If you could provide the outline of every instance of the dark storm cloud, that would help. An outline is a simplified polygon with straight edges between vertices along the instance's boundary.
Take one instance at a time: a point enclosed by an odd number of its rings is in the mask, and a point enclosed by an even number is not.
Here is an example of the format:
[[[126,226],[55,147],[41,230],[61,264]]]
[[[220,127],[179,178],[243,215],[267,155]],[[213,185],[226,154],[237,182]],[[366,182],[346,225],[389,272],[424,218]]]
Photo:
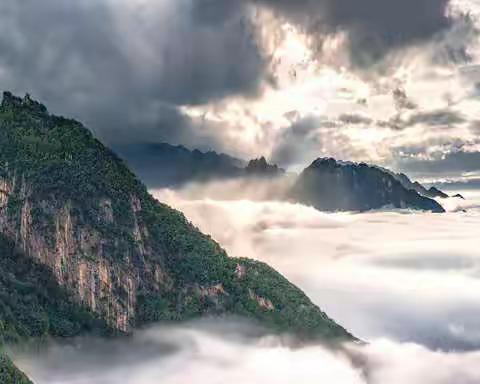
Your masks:
[[[362,115],[358,114],[341,114],[338,119],[341,123],[354,125],[358,125],[362,124],[365,125],[369,125],[372,123],[372,119]]]
[[[306,153],[321,145],[320,138],[314,134],[321,124],[317,118],[310,117],[295,121],[277,138],[275,147],[272,152],[271,159],[273,163],[277,163],[283,166],[290,165],[302,160],[305,156]]]
[[[479,190],[480,188],[480,178],[472,178],[474,179],[462,180],[456,180],[452,181],[450,180],[445,182],[439,183],[435,183],[435,186],[442,189],[443,190],[451,190],[455,191],[462,190]]]
[[[425,112],[420,112],[412,116],[405,124],[406,126],[410,126],[418,124],[422,124],[430,126],[452,126],[463,123],[466,121],[464,116],[460,113],[449,109],[443,109],[439,110]]]
[[[438,33],[449,29],[453,24],[453,20],[447,16],[449,0],[353,0],[251,0],[255,3],[268,6],[275,10],[281,16],[301,27],[307,32],[317,37],[317,43],[321,45],[326,34],[334,34],[340,31],[344,31],[348,34],[352,59],[355,64],[364,65],[370,64],[374,60],[379,59],[388,51],[395,48],[430,39]]]
[[[419,107],[414,106],[410,101],[404,100],[397,102],[397,111],[399,112],[387,120],[380,120],[375,122],[381,127],[399,131],[418,125],[436,128],[451,128],[463,123],[467,122],[466,118],[463,114],[448,107],[446,108],[428,111],[418,111],[418,110],[407,118],[404,118],[401,113],[405,109],[415,110]],[[407,106],[403,106],[403,102],[408,103]]]
[[[341,128],[343,124],[367,124],[372,121],[362,115],[340,115],[338,120],[331,120],[314,116],[309,116],[291,121],[291,124],[276,137],[274,146],[271,153],[271,161],[283,167],[302,164],[314,160],[319,157],[332,156],[341,159],[362,159],[369,158],[363,149],[356,148],[347,135],[343,133]]]
[[[0,5],[0,88],[22,94],[27,91],[42,101],[55,112],[72,115],[83,120],[107,141],[149,139],[214,146],[218,144],[206,127],[201,133],[191,120],[182,115],[176,107],[180,105],[203,103],[232,94],[256,94],[266,71],[264,59],[256,44],[253,28],[246,16],[245,5],[230,0],[215,8],[209,0],[201,3],[191,0],[156,2],[134,6],[127,1],[91,0],[68,2],[58,0],[32,1],[5,0]]]
[[[417,105],[412,101],[411,101],[407,95],[405,90],[401,88],[397,88],[393,90],[392,95],[394,102],[396,108],[399,112],[403,110],[413,110],[417,108]]]
[[[480,121],[478,120],[471,122],[469,128],[472,133],[476,135],[480,138]]]
[[[445,155],[445,156],[438,159],[428,160],[424,160],[413,157],[408,157],[400,160],[398,166],[402,170],[414,174],[433,175],[444,176],[456,175],[468,172],[480,172],[480,152],[474,152],[456,151]]]

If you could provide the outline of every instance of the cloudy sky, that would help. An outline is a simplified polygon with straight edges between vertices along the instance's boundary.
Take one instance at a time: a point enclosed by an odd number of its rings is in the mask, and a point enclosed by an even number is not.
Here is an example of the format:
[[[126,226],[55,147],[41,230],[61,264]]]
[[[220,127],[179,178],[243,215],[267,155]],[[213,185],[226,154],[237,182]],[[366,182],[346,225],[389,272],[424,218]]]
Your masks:
[[[115,147],[138,142],[165,142],[226,152],[244,158],[265,155],[282,166],[297,170],[319,156],[333,156],[342,159],[373,162],[407,172],[424,179],[477,178],[480,172],[480,45],[477,29],[480,25],[480,4],[478,0],[366,0],[266,0],[79,0],[71,3],[61,0],[3,0],[0,5],[0,88],[21,94],[28,92],[45,103],[51,111],[80,119],[108,144]]]

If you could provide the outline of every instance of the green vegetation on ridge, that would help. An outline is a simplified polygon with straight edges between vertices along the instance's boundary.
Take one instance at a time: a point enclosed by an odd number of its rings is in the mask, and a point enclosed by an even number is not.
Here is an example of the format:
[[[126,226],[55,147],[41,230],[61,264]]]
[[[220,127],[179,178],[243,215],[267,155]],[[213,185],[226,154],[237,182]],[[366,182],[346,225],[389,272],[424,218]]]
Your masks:
[[[28,379],[26,375],[19,371],[12,362],[7,355],[0,353],[0,383],[5,384],[32,384],[32,382]]]
[[[172,284],[169,290],[157,291],[149,284],[140,280],[135,325],[161,320],[181,320],[207,314],[231,314],[247,316],[275,329],[331,339],[352,339],[349,334],[330,319],[297,288],[265,264],[245,259],[231,259],[216,242],[196,229],[181,213],[162,204],[149,195],[145,187],[115,154],[104,146],[78,122],[49,114],[44,106],[28,97],[21,99],[6,93],[0,110],[0,177],[21,179],[30,191],[19,191],[23,184],[18,182],[8,201],[7,214],[12,221],[18,220],[23,203],[22,196],[27,196],[32,206],[33,225],[47,238],[54,249],[54,209],[68,204],[76,224],[102,234],[103,254],[119,265],[132,261],[140,265],[144,256],[150,262],[159,264],[167,272]],[[43,291],[33,294],[34,302],[41,302],[38,312],[32,313],[23,304],[24,297],[18,297],[17,311],[25,311],[25,316],[10,316],[1,335],[8,340],[15,340],[16,336],[26,337],[47,335],[70,336],[93,325],[88,321],[77,321],[83,314],[67,304],[61,305],[66,299],[61,292],[53,291],[47,286],[48,294]],[[148,228],[148,237],[145,241],[146,254],[138,255],[138,241],[131,234],[136,225]],[[109,199],[112,205],[113,221],[106,220],[100,203],[102,199]],[[7,258],[0,269],[16,269],[15,261]],[[132,209],[132,196],[139,200],[141,208],[135,213]],[[39,283],[26,283],[27,292]],[[78,256],[95,260],[97,254]],[[47,297],[56,301],[52,304],[44,301]],[[7,279],[3,284],[18,284]],[[14,312],[9,303],[9,312]]]

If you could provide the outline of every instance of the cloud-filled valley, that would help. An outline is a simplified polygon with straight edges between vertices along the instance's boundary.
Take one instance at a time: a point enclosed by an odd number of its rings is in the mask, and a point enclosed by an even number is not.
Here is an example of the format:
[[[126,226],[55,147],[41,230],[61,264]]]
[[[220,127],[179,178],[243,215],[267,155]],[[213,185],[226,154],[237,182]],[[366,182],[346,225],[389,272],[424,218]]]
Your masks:
[[[130,340],[116,342],[84,340],[80,346],[73,347],[52,344],[43,354],[32,359],[28,354],[20,353],[16,360],[41,384],[112,384],[120,382],[127,384],[153,384],[159,381],[169,384],[181,384],[195,382],[226,383],[289,383],[299,381],[305,384],[323,382],[334,384],[369,384],[423,382],[431,384],[448,384],[452,383],[473,384],[480,379],[477,368],[480,358],[479,352],[444,352],[431,350],[417,344],[377,340],[367,345],[345,345],[336,350],[321,345],[297,346],[291,344],[288,339],[271,335],[263,335],[251,324],[228,320],[217,322],[192,323],[179,327],[158,327],[136,333]]]
[[[126,384],[187,383],[192,381],[218,383],[288,383],[295,381],[310,383],[324,381],[334,384],[366,384],[423,382],[428,384],[475,383],[480,379],[478,372],[480,337],[478,322],[480,303],[478,296],[480,263],[476,249],[476,235],[480,217],[480,196],[475,192],[465,192],[466,200],[450,199],[448,214],[436,214],[382,211],[362,214],[338,213],[323,213],[302,205],[269,201],[195,199],[197,191],[187,188],[182,191],[160,190],[154,192],[156,197],[183,211],[204,232],[212,235],[233,256],[251,257],[269,263],[300,287],[333,318],[367,343],[338,345],[300,344],[288,335],[274,336],[252,323],[226,318],[170,326],[165,325],[138,332],[126,340],[107,341],[86,339],[65,345],[53,343],[39,355],[19,351],[15,361],[40,384],[113,384],[120,380]],[[457,210],[468,207],[466,214]]]
[[[338,213],[322,213],[305,206],[287,203],[243,200],[226,201],[212,200],[207,197],[196,199],[187,188],[185,194],[163,190],[155,196],[181,210],[203,231],[212,235],[234,256],[255,258],[270,264],[307,292],[310,297],[336,320],[364,340],[386,337],[399,341],[419,343],[435,349],[452,350],[470,350],[480,347],[480,328],[476,320],[480,312],[479,285],[478,275],[480,264],[476,247],[479,219],[479,196],[474,192],[466,193],[467,201],[452,200],[444,206],[454,212],[439,214],[395,212],[379,212],[360,214]],[[463,207],[468,209],[466,213],[459,212]]]

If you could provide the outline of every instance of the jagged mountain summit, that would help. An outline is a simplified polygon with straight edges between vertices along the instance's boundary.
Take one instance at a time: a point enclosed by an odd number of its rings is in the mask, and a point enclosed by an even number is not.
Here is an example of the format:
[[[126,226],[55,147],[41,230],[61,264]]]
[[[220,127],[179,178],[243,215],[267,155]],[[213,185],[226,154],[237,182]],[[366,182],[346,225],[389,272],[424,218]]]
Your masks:
[[[287,185],[296,178],[292,188],[287,189],[273,198],[286,199],[311,205],[320,210],[335,211],[363,211],[388,207],[413,209],[440,212],[444,211],[440,204],[432,200],[439,197],[444,198],[449,196],[433,186],[429,190],[417,182],[412,182],[404,173],[396,173],[385,168],[327,158],[319,159],[299,175],[290,174],[276,165],[268,162],[265,157],[250,160],[246,166],[244,161],[227,155],[210,152],[191,151],[184,147],[161,144],[132,145],[117,151],[129,159],[131,164],[150,187],[180,187],[189,182],[248,178],[266,180],[289,177]],[[315,174],[315,181],[312,180],[312,169],[316,169]],[[333,169],[336,175],[333,180],[331,176]]]
[[[129,165],[149,187],[154,188],[166,187],[173,188],[180,187],[190,182],[206,182],[210,181],[253,177],[266,179],[285,175],[286,171],[275,164],[270,164],[264,156],[251,160],[247,162],[229,155],[212,151],[204,152],[197,149],[192,150],[180,145],[176,146],[166,143],[146,143],[144,144],[132,144],[113,148],[115,152],[125,159]]]
[[[285,175],[285,171],[274,164],[270,164],[263,156],[257,159],[253,159],[247,162],[229,155],[212,151],[204,152],[197,149],[192,150],[180,145],[176,146],[166,143],[146,143],[142,144],[131,144],[113,148],[121,157],[125,158],[128,164],[150,188],[160,188],[164,187],[173,188],[181,187],[189,182],[206,182],[210,181],[253,177],[258,178],[270,178]]]
[[[262,156],[261,158],[255,159],[250,160],[248,164],[245,168],[245,172],[247,176],[260,177],[276,177],[285,175],[285,170],[279,167],[275,164],[271,164],[267,162],[266,158]]]
[[[435,198],[447,198],[450,196],[434,186],[433,186],[428,189],[421,184],[417,181],[413,182],[408,176],[403,173],[396,173],[384,168],[378,168],[390,174],[399,181],[405,188],[409,189],[414,190],[421,195],[434,199]]]
[[[327,211],[365,211],[387,207],[416,209],[440,213],[445,211],[436,201],[421,195],[414,190],[405,188],[395,177],[379,168],[362,163],[358,164],[354,163],[337,161],[332,158],[321,158],[316,160],[301,173],[291,191],[290,196],[293,200],[310,205],[320,210]]]
[[[0,109],[0,233],[2,241],[11,246],[6,264],[0,263],[0,277],[11,279],[0,284],[0,290],[13,292],[19,304],[14,306],[4,293],[0,298],[0,336],[6,341],[47,335],[70,336],[95,329],[128,332],[134,327],[157,321],[176,321],[207,315],[237,315],[249,317],[273,329],[329,339],[352,339],[351,335],[332,320],[308,299],[305,294],[265,264],[247,259],[230,258],[216,242],[199,231],[179,212],[155,200],[119,157],[100,143],[89,131],[76,121],[49,114],[45,107],[28,96],[22,99],[5,92]],[[48,283],[40,283],[38,268],[43,268],[49,276]],[[25,294],[37,298],[31,306],[23,305]]]

